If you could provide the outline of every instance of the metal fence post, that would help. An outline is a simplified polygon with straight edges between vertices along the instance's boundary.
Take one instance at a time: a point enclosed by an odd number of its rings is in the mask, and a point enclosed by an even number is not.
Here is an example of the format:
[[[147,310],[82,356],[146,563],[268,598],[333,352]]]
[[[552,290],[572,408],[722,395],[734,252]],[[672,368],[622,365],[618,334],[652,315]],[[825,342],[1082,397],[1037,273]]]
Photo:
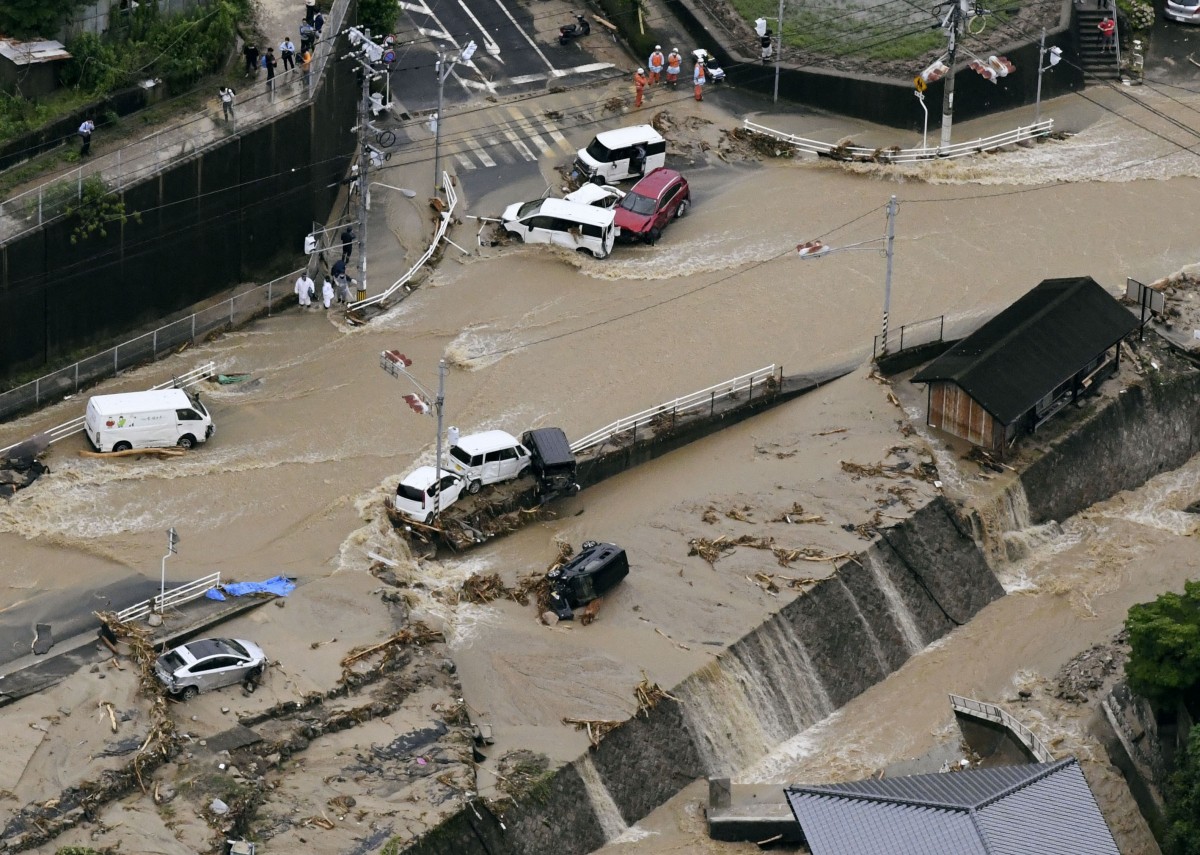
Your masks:
[[[79,390],[79,362],[76,362],[74,367],[75,369],[75,380],[74,385],[76,394]]]
[[[196,332],[196,315],[194,312],[191,316],[191,340],[193,345],[195,344]]]
[[[35,380],[35,405],[40,407],[40,378]]]
[[[230,300],[230,311],[229,316],[230,322],[230,326],[233,327],[234,323],[234,318],[235,298],[231,297]]]
[[[77,201],[82,201],[82,191],[83,169],[82,165],[78,170],[77,197]]]
[[[710,392],[710,417],[715,413],[715,391]]]
[[[39,185],[38,192],[38,222],[39,226],[43,224],[43,205],[44,197],[43,199],[44,188]]]
[[[267,306],[267,316],[270,317],[272,309],[273,280],[267,284],[268,291]]]
[[[119,372],[119,363],[118,359],[119,349],[119,345],[113,348],[114,356],[114,375]]]
[[[939,317],[939,341],[944,341],[944,314]]]
[[[156,328],[153,333],[152,346],[152,352],[155,357],[157,356],[157,338],[158,328]]]

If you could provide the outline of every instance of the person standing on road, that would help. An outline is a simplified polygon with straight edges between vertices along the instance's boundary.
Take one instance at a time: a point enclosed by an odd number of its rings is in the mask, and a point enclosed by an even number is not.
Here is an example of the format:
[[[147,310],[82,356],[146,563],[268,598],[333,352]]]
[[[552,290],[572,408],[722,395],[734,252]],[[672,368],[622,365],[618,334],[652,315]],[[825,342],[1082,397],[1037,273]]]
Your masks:
[[[311,25],[318,10],[316,0],[306,0],[305,19],[307,23]]]
[[[295,65],[294,59],[296,50],[294,43],[286,35],[280,46],[280,54],[284,70],[286,72],[294,69]]]
[[[90,118],[86,118],[80,126],[78,132],[81,139],[81,149],[79,153],[81,157],[90,156],[90,147],[92,134],[95,128],[95,124]]]
[[[247,42],[243,49],[243,54],[245,61],[246,70],[245,77],[257,77],[257,72],[259,64],[260,56],[258,49],[253,43]]]
[[[313,26],[306,22],[301,22],[299,28],[299,32],[301,40],[301,51],[312,51],[315,44],[316,36],[316,32]]]
[[[323,282],[322,291],[322,302],[325,310],[329,310],[334,296],[334,289],[328,277],[326,277]]]
[[[319,39],[325,23],[325,19],[319,7],[313,19],[313,26],[316,35]]]
[[[635,94],[635,100],[634,109],[642,107],[644,91],[647,81],[644,69],[638,68],[634,76]]]
[[[340,236],[342,243],[342,257],[341,259],[344,264],[348,264],[352,254],[353,246],[356,236],[352,226],[347,226],[343,231]]]
[[[294,290],[298,297],[299,306],[303,308],[309,307],[315,292],[315,284],[306,271],[301,273],[296,282]]]
[[[665,58],[662,52],[661,45],[656,45],[654,51],[650,54],[648,62],[649,74],[648,85],[653,86],[658,84],[665,65]]]
[[[310,85],[311,79],[312,51],[307,49],[303,51],[301,58],[301,67],[303,83],[306,88]]]
[[[676,88],[678,76],[680,71],[682,59],[680,54],[677,48],[673,47],[666,59],[666,82],[672,89]]]
[[[274,53],[274,47],[268,47],[267,52],[263,59],[263,65],[267,72],[267,89],[269,93],[273,95],[275,86],[274,81],[277,62]]]
[[[231,122],[234,118],[234,98],[236,93],[230,86],[226,85],[219,90],[219,96],[223,110],[224,119]]]
[[[696,101],[703,101],[703,88],[706,82],[705,70],[703,62],[697,61],[694,68],[693,80],[694,84],[694,96]]]

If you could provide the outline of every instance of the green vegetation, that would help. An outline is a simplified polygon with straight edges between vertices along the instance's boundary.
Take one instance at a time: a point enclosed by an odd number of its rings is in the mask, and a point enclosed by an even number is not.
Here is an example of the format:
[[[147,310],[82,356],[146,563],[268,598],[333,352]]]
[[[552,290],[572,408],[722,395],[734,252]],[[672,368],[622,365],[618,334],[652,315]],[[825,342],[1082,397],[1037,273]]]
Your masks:
[[[1166,839],[1163,849],[1164,855],[1200,855],[1200,726],[1193,726],[1185,749],[1179,758],[1178,769],[1173,775],[1166,794]]]
[[[139,212],[126,213],[124,201],[116,194],[108,192],[103,180],[96,174],[83,181],[82,187],[82,198],[71,202],[66,207],[65,215],[69,218],[74,217],[77,221],[72,231],[71,238],[72,245],[97,233],[101,237],[107,237],[107,227],[112,224],[123,225],[131,218],[140,223],[142,218]]]
[[[0,5],[0,31],[10,36],[22,39],[49,38],[56,32],[63,21],[86,2],[86,0],[5,0]]]
[[[810,5],[785,5],[783,39],[785,45],[816,57],[849,57],[878,61],[915,60],[933,51],[946,49],[946,36],[939,26],[940,21],[922,7],[893,0],[872,4],[856,0]],[[768,26],[775,31],[779,4],[773,0],[729,0],[735,11],[752,26],[754,19],[768,17]],[[1010,19],[1021,7],[1021,0],[1000,0],[990,5],[985,27],[990,30]],[[969,49],[972,40],[969,32],[962,43]],[[973,24],[969,30],[978,32],[979,24]]]
[[[1143,30],[1151,28],[1155,24],[1156,17],[1153,5],[1137,0],[1117,0],[1117,10],[1123,15],[1133,30]]]
[[[395,30],[397,19],[397,5],[395,0],[359,0],[357,8],[358,23],[360,27],[369,29],[378,42],[383,35],[391,33]]]
[[[62,77],[64,85],[96,95],[106,94],[149,77],[159,77],[176,90],[192,85],[202,77],[219,69],[228,57],[235,42],[237,23],[250,13],[249,0],[218,0],[182,15],[169,18],[156,13],[154,4],[144,3],[104,37],[86,32],[68,43],[73,58],[64,69]]]
[[[1194,702],[1200,686],[1200,581],[1185,582],[1184,593],[1166,592],[1153,602],[1134,605],[1129,611],[1125,624],[1128,631],[1131,652],[1125,668],[1130,687],[1134,692],[1147,698],[1160,709],[1173,707],[1181,702]]]

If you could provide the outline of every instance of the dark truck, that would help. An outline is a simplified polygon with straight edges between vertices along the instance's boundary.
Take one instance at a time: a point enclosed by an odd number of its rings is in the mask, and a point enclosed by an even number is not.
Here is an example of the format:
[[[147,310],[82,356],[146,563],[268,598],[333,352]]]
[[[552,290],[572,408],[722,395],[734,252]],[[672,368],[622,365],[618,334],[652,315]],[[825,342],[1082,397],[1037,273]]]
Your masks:
[[[628,575],[629,566],[625,550],[614,543],[583,542],[580,553],[564,565],[548,572],[548,579],[551,587],[550,606],[560,620],[573,619],[575,609],[582,607],[595,600],[609,591]]]
[[[521,442],[530,453],[532,472],[536,478],[539,497],[543,502],[559,496],[575,495],[580,489],[576,479],[576,459],[565,434],[560,428],[541,428],[527,431],[522,436]]]

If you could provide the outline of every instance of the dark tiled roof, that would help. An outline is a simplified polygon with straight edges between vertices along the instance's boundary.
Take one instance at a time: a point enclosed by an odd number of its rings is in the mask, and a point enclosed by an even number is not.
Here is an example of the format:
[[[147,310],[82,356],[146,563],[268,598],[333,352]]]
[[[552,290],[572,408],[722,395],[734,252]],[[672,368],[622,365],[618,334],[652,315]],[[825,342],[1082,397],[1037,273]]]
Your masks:
[[[1120,855],[1075,758],[1060,761],[877,780],[873,779],[826,786],[787,788],[787,797],[813,855],[1025,855],[1036,852],[1040,855]]]
[[[1138,326],[1138,319],[1090,277],[1045,280],[914,376],[915,384],[941,380],[953,381],[1003,424],[1011,424],[1057,387]]]

